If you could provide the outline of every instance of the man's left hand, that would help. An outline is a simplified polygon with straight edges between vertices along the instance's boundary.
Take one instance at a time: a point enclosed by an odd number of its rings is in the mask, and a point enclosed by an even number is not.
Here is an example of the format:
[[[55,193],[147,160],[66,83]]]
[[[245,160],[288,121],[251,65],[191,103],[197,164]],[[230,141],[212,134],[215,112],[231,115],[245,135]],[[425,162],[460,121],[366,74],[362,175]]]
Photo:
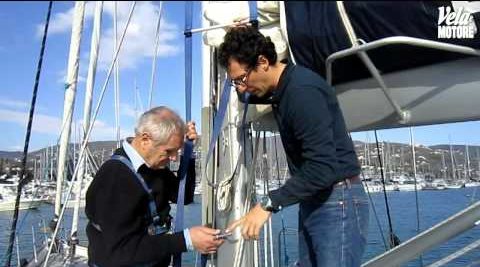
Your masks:
[[[191,121],[187,123],[186,138],[192,141],[195,141],[197,138],[197,133],[195,125],[195,122]]]
[[[271,212],[263,210],[259,203],[254,208],[250,210],[250,212],[240,219],[232,223],[227,229],[227,231],[233,231],[236,227],[241,226],[242,230],[241,229],[242,235],[246,240],[255,239],[259,240],[260,232],[261,228],[266,221],[270,218]]]

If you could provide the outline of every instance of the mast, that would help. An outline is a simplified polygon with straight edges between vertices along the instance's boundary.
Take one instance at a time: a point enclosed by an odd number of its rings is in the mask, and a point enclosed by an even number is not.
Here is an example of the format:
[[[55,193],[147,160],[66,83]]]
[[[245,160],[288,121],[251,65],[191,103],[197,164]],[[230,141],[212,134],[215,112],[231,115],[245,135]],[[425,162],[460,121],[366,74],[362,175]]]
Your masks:
[[[404,172],[406,171],[404,159],[404,146],[401,146],[400,149],[400,169],[403,173]]]
[[[465,180],[468,181],[469,181],[471,177],[470,168],[469,152],[469,148],[467,143],[466,145],[465,160]]]
[[[72,27],[72,32],[69,59],[65,95],[62,127],[60,139],[59,156],[57,167],[57,181],[55,205],[55,216],[52,223],[56,224],[61,211],[61,203],[63,182],[67,158],[68,143],[70,138],[72,120],[78,77],[78,76],[81,36],[83,28],[85,5],[85,1],[79,1],[75,3],[74,16]]]
[[[367,133],[366,143],[367,153],[367,164],[369,167],[370,170],[372,166],[371,156],[370,145],[370,141],[368,131]]]
[[[451,142],[449,139],[449,144],[450,156],[452,168],[452,178],[455,182],[457,180],[456,169],[454,159],[453,149],[452,148]]]
[[[45,151],[42,155],[42,159],[43,158],[41,166],[42,170],[42,179],[46,182],[48,181],[49,173],[51,170],[49,169],[50,163],[49,164],[50,158],[50,156],[49,158],[51,148],[48,145]]]
[[[443,150],[442,151],[442,167],[441,171],[442,175],[442,179],[446,179],[446,169],[447,171],[445,156]]]
[[[33,169],[33,180],[34,184],[37,184],[38,183],[37,179],[38,181],[37,174],[37,159],[35,158],[31,161],[33,161],[34,168]]]
[[[98,105],[97,105],[93,114],[92,120],[95,121],[97,117],[99,110],[101,104],[105,93],[108,82],[118,55],[119,50],[122,44],[132,16],[136,3],[136,1],[134,1],[131,6],[131,7],[126,24],[125,29],[119,43],[118,48],[115,52],[112,64],[109,68],[107,73],[107,77],[100,92]],[[48,251],[47,251],[43,265],[45,267],[47,267],[49,258],[52,252],[53,247],[56,242],[51,242],[48,247]],[[59,230],[59,224],[57,223],[54,228],[52,236],[52,240],[55,240]],[[80,157],[82,157],[86,150],[87,142],[84,142],[80,151]],[[93,128],[91,123],[86,133],[86,140],[88,140]],[[66,210],[66,206],[63,206],[57,220],[61,220]],[[79,165],[77,165],[74,171],[72,176],[75,181],[79,169]],[[69,196],[73,187],[72,183],[67,190],[67,196]],[[85,3],[83,2],[77,2],[77,4],[81,3],[84,11]],[[74,27],[76,26],[76,23],[73,23]],[[82,24],[79,25],[82,26]]]
[[[53,144],[50,150],[50,156],[49,161],[50,167],[49,171],[50,169],[50,181],[48,182],[52,182],[54,180],[53,177],[53,172],[54,174],[53,170],[54,166],[53,167],[54,154],[54,150],[55,146]]]
[[[134,109],[135,119],[138,119],[139,117],[138,99],[137,96],[138,89],[136,79],[136,77],[134,80]]]
[[[159,40],[160,28],[162,13],[162,5],[163,1],[159,1],[159,10],[156,28],[156,33],[155,37],[154,50],[152,65],[151,79],[151,83],[148,101],[148,107],[152,109],[153,100],[152,102],[153,96],[153,92],[155,83],[156,63],[159,44]]]
[[[117,58],[115,62],[114,69],[115,69],[114,76],[114,89],[115,111],[115,128],[116,144],[116,148],[120,148],[120,122],[119,107],[120,103],[119,80],[119,59]],[[114,1],[114,16],[113,20],[114,36],[114,46],[113,51],[117,51],[117,44],[118,40],[117,35],[117,1]]]
[[[96,3],[93,27],[91,41],[89,66],[86,86],[84,107],[82,137],[81,145],[85,142],[87,131],[90,125],[90,121],[92,105],[92,98],[95,81],[95,77],[97,65],[99,49],[102,17],[103,1],[98,1]],[[86,172],[88,161],[86,155],[79,159],[78,165],[80,164],[78,173],[78,177],[76,185],[77,191],[72,222],[71,237],[70,236],[71,252],[71,256],[75,255],[75,245],[78,244],[78,237],[77,233],[78,227],[80,204],[82,195],[83,179]]]

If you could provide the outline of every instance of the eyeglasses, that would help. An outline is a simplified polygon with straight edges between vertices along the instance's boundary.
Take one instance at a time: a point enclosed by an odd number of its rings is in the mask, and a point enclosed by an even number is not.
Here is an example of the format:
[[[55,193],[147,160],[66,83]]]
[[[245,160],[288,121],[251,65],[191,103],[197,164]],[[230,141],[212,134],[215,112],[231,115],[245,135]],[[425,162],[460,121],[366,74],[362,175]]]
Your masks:
[[[237,87],[241,85],[245,86],[247,85],[247,81],[250,74],[252,70],[253,69],[249,69],[246,73],[235,79],[232,79],[231,81],[231,85],[235,87]]]
[[[164,151],[162,151],[161,156],[167,156],[171,158],[176,157],[183,154],[183,150],[181,149],[168,149]]]

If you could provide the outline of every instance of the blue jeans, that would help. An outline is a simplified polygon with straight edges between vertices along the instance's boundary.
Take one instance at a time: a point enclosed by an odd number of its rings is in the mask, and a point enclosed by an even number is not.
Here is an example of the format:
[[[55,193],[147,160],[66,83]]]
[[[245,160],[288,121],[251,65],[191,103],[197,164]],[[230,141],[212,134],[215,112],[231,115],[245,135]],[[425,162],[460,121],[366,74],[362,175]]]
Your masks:
[[[360,266],[363,253],[366,245],[369,216],[369,209],[367,196],[359,179],[335,185],[330,195],[326,200],[320,203],[306,202],[300,203],[299,212],[299,266],[304,267],[311,267]]]

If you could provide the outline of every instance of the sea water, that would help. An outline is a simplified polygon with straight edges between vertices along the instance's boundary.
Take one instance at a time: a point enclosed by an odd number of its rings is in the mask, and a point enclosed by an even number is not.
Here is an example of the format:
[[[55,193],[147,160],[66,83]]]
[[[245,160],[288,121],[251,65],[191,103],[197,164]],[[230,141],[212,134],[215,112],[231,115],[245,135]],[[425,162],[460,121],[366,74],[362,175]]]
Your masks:
[[[480,188],[463,188],[438,191],[418,191],[419,222],[421,232],[465,208],[473,201],[478,201]],[[275,266],[284,266],[293,265],[298,256],[297,246],[298,206],[294,205],[286,208],[273,216],[273,237]],[[387,192],[393,230],[401,241],[405,241],[417,234],[417,216],[415,192]],[[48,226],[48,222],[52,219],[53,205],[44,204],[38,210],[20,211],[18,226],[19,251],[20,256],[29,259],[33,256],[32,226],[35,232],[36,246],[40,247],[47,236],[43,233],[44,223]],[[388,237],[388,221],[383,193],[371,193],[371,199],[376,211],[380,227],[378,224],[371,205],[368,244],[362,261],[366,261],[387,250],[381,236]],[[475,241],[480,239],[480,228],[476,227],[424,254],[421,259],[416,259],[403,266],[426,266],[439,260]],[[13,212],[0,212],[0,265],[3,265],[9,234]],[[196,203],[189,205],[185,207],[185,217],[186,227],[201,224],[201,211],[200,196],[196,196]],[[447,266],[480,266],[480,249],[477,248],[445,265]],[[62,237],[70,235],[72,213],[73,209],[68,209],[61,233]],[[80,241],[81,245],[87,245],[85,231],[86,219],[82,209],[79,228]],[[196,258],[195,252],[184,253],[183,261],[185,266],[193,266]],[[284,227],[286,231],[286,246],[283,246],[283,236],[280,240],[282,244],[280,252],[278,248],[279,233]],[[17,261],[16,248],[12,258],[12,266],[16,265]],[[259,247],[263,249],[263,243]],[[264,262],[261,258],[260,263]]]

